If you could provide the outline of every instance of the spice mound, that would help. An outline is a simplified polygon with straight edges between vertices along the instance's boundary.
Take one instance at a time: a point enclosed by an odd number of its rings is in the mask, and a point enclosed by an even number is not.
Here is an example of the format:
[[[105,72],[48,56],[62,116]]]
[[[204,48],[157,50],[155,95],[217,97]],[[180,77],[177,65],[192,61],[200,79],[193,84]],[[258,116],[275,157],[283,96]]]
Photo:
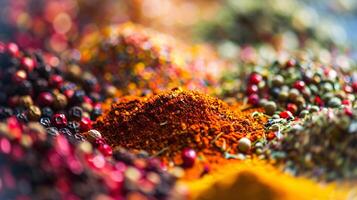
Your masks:
[[[142,149],[152,153],[161,153],[167,155],[173,155],[186,147],[189,147],[199,151],[204,150],[210,150],[214,152],[233,153],[238,153],[238,148],[239,140],[243,137],[249,138],[252,142],[263,137],[264,131],[263,123],[261,118],[252,117],[251,113],[247,113],[237,109],[233,109],[226,103],[216,98],[194,91],[185,91],[178,88],[149,97],[129,97],[123,98],[112,104],[96,122],[95,126],[112,146],[122,146],[131,149]]]
[[[296,125],[290,128],[284,136],[280,145],[276,145],[272,150],[271,157],[280,162],[286,162],[285,170],[295,175],[303,175],[321,180],[331,181],[336,179],[353,180],[357,180],[357,157],[355,152],[357,141],[357,109],[347,107],[342,110],[332,109],[325,109],[308,118],[305,122]]]
[[[179,41],[169,36],[130,22],[119,25],[110,26],[86,35],[80,43],[79,48],[81,55],[81,63],[89,68],[104,79],[112,81],[120,90],[123,94],[138,95],[152,92],[163,91],[167,88],[180,87],[208,92],[210,92],[209,86],[216,86],[220,74],[223,69],[229,67],[224,61],[220,60],[213,49],[205,45],[189,45],[182,41]]]

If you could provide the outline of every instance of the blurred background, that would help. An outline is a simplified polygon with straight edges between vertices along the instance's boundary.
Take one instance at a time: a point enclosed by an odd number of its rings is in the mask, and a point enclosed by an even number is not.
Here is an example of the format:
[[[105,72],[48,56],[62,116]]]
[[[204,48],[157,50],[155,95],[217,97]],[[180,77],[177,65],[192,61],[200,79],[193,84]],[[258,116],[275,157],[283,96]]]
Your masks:
[[[43,48],[55,52],[60,53],[68,49],[75,48],[80,38],[84,35],[107,25],[132,21],[172,35],[188,42],[195,41],[212,43],[219,48],[223,46],[227,54],[231,54],[238,48],[247,44],[255,46],[268,45],[277,50],[282,49],[295,49],[299,48],[326,49],[330,51],[339,51],[349,54],[353,59],[357,57],[354,52],[357,48],[357,0],[286,0],[282,1],[272,0],[135,0],[0,0],[0,41],[15,41],[23,47]]]

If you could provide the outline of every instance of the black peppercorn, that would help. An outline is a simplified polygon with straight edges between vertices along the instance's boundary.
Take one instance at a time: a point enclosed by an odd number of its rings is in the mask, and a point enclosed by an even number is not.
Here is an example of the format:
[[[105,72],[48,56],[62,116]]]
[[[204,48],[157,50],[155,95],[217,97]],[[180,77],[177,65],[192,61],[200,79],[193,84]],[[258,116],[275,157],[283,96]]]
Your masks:
[[[48,118],[52,117],[53,113],[54,113],[52,109],[49,107],[45,107],[43,108],[42,109],[42,116],[45,117],[50,117]]]
[[[69,121],[67,127],[74,133],[79,133],[80,129],[80,123],[77,121]]]
[[[54,136],[58,136],[59,134],[59,132],[57,128],[55,127],[50,127],[46,128],[46,131],[49,135]]]
[[[51,122],[50,118],[46,117],[42,117],[41,119],[40,117],[40,124],[44,126],[45,127],[50,127],[51,126]]]
[[[39,65],[36,69],[40,76],[46,79],[48,79],[52,72],[52,70],[51,66],[47,65]]]
[[[32,83],[30,81],[24,80],[26,81],[21,82],[17,88],[17,93],[20,95],[27,95],[31,94],[32,90]]]
[[[29,121],[27,115],[24,113],[18,113],[16,116],[16,117],[20,122],[27,123]]]
[[[86,95],[84,91],[82,90],[76,90],[73,95],[71,99],[71,103],[76,104],[82,103],[84,99],[84,98]]]
[[[67,137],[72,137],[73,135],[71,131],[69,130],[71,129],[65,128],[61,128],[60,130],[59,128],[59,133]]]
[[[82,117],[83,111],[81,107],[76,106],[72,107],[69,111],[69,118],[75,120],[80,120]]]
[[[0,120],[6,119],[7,118],[11,116],[12,114],[13,116],[13,112],[12,109],[5,107],[0,107]]]

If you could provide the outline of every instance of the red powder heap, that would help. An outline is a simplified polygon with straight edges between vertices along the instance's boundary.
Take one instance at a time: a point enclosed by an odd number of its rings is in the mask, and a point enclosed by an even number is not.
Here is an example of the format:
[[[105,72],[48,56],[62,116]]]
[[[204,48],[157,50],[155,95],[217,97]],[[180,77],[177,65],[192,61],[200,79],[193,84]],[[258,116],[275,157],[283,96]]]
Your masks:
[[[146,98],[147,97],[128,97],[120,99],[118,103],[113,103],[103,116],[96,121],[95,128],[101,131],[102,135],[108,142],[112,146],[120,146],[132,149],[142,149],[152,153],[156,153],[161,150],[165,149],[165,155],[172,155],[179,151],[183,148],[188,146],[200,151],[205,150],[224,151],[231,153],[237,153],[237,144],[239,139],[245,136],[249,138],[253,141],[261,137],[264,133],[263,123],[258,119],[251,117],[251,113],[236,111],[231,109],[227,104],[220,100],[194,91],[184,91],[177,89]]]

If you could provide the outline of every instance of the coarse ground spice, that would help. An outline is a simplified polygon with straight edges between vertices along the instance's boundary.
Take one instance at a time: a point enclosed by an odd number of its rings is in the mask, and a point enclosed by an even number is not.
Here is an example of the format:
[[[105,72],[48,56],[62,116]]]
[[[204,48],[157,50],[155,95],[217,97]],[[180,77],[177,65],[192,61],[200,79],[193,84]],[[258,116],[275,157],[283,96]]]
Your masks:
[[[180,164],[182,161],[176,156],[184,147],[189,147],[194,149],[202,155],[210,157],[223,157],[230,158],[239,153],[237,145],[240,138],[245,137],[249,138],[253,143],[264,137],[264,117],[253,117],[251,112],[247,112],[231,109],[227,104],[220,100],[195,91],[187,91],[179,89],[170,90],[150,97],[130,97],[122,98],[113,103],[108,103],[103,115],[95,122],[94,127],[101,132],[103,136],[112,147],[121,146],[130,149],[142,149],[152,154],[158,154],[168,160],[172,159],[175,164]]]
[[[336,109],[326,109],[314,115],[309,116],[305,121],[293,126],[285,131],[281,142],[271,147],[271,151],[270,158],[277,161],[280,164],[284,163],[283,167],[285,171],[294,175],[302,175],[317,179],[324,181],[338,180],[355,181],[357,177],[357,156],[355,152],[357,143],[357,108],[346,107],[340,110]]]
[[[290,200],[297,199],[319,199],[323,200],[328,199],[346,199],[355,197],[354,189],[352,185],[347,185],[327,184],[323,185],[304,178],[298,178],[285,174],[284,174],[271,165],[263,161],[255,159],[252,159],[248,161],[223,166],[217,171],[204,177],[201,179],[193,181],[181,181],[177,186],[180,190],[184,190],[188,191],[187,199],[201,199],[207,200],[220,199],[224,200],[237,199],[251,199],[274,200],[286,199]]]
[[[183,87],[189,89],[201,90],[206,92],[215,88],[210,86],[216,86],[221,71],[228,66],[224,61],[218,59],[216,53],[207,46],[197,45],[188,45],[169,36],[132,23],[125,23],[118,26],[111,26],[86,35],[80,43],[79,48],[81,55],[81,63],[90,68],[106,79],[111,81],[120,88],[123,94],[140,95],[143,93],[157,92],[176,87]]]

